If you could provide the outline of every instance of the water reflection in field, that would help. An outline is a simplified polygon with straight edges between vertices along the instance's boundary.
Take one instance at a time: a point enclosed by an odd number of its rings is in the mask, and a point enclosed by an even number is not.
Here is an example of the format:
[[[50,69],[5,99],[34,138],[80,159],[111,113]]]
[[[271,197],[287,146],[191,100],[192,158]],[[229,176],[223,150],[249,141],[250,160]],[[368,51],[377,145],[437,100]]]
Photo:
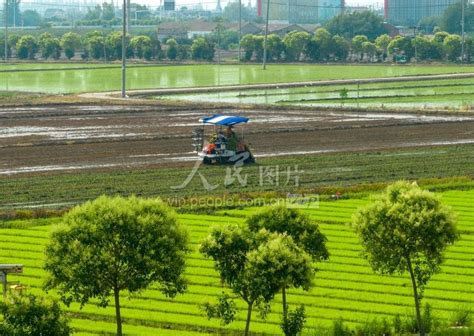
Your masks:
[[[164,95],[156,97],[160,99],[168,99],[210,102],[217,102],[249,104],[270,104],[312,106],[335,106],[339,105],[352,106],[365,106],[378,107],[382,106],[413,107],[453,107],[472,106],[474,102],[474,79],[443,80],[414,82],[388,83],[378,83],[359,85],[338,85],[322,87],[315,86],[291,88],[232,91],[213,93]],[[347,90],[347,97],[341,100],[341,93],[343,89]]]
[[[129,67],[127,71],[127,89],[136,89],[226,85],[261,83],[308,81],[344,78],[363,78],[426,74],[470,72],[472,68],[464,67],[436,66],[412,66],[408,67],[388,66],[300,65],[290,64],[286,65],[270,65],[264,72],[260,65],[220,65],[202,64],[204,65],[146,66]],[[88,68],[93,65],[83,65],[85,69],[77,69],[78,64],[70,64],[74,69],[65,70],[66,64],[58,64],[56,70],[52,64],[43,65],[49,71],[23,71],[27,69],[38,69],[38,64],[29,66],[23,64],[20,68],[22,72],[4,72],[16,66],[0,66],[0,90],[59,93],[86,92],[119,90],[121,82],[121,67],[109,68],[102,68],[107,65],[94,65],[98,68]]]

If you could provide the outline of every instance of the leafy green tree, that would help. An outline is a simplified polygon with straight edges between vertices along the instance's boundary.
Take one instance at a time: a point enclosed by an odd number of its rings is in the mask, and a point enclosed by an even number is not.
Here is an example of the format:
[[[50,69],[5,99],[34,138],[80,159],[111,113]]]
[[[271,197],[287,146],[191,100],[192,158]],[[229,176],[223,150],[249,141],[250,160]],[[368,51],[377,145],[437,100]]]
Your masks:
[[[38,49],[38,45],[35,38],[31,35],[23,35],[18,41],[16,45],[17,55],[19,59],[30,59],[30,60],[34,59],[36,53],[37,53]]]
[[[311,36],[309,33],[305,32],[292,31],[285,35],[283,39],[283,43],[285,47],[286,56],[288,60],[292,60],[299,61],[305,49],[307,44],[311,38]]]
[[[337,60],[344,61],[347,59],[349,53],[350,47],[350,45],[348,41],[344,38],[338,35],[336,35],[332,37],[332,48],[334,55],[334,56]]]
[[[171,209],[158,199],[141,199],[133,196],[128,198],[103,196],[74,208],[65,217],[61,226],[52,233],[51,239],[46,248],[46,259],[44,268],[50,274],[45,286],[47,290],[57,288],[63,302],[68,305],[73,301],[79,302],[83,307],[90,299],[97,298],[99,306],[106,307],[109,303],[110,295],[114,296],[117,327],[117,335],[122,335],[122,322],[120,310],[120,292],[125,291],[131,294],[139,292],[155,282],[159,283],[160,289],[165,295],[173,297],[186,289],[185,281],[182,277],[185,265],[184,255],[187,250],[187,236],[184,230],[179,226]]]
[[[210,40],[203,37],[197,37],[193,42],[191,46],[191,49],[192,59],[197,60],[201,60],[212,61],[214,58],[215,51],[215,47],[214,43],[210,41]]]
[[[244,272],[245,281],[240,288],[242,292],[246,292],[250,290],[260,294],[266,303],[270,302],[278,292],[283,291],[290,287],[299,288],[306,290],[310,289],[315,272],[311,262],[311,258],[301,247],[294,243],[292,237],[285,234],[277,234],[269,237],[269,239],[247,254],[248,259]],[[303,321],[299,321],[296,325],[290,322],[288,318],[288,307],[286,303],[286,296],[285,296],[282,328],[287,336],[293,336],[302,331]],[[251,308],[247,313],[251,315]],[[297,330],[291,330],[296,326]],[[245,333],[248,334],[248,326]],[[293,328],[289,328],[292,324]]]
[[[76,49],[80,47],[81,44],[80,37],[78,34],[72,32],[68,32],[63,35],[61,39],[61,46],[64,51],[67,58],[70,59],[74,57]]]
[[[316,41],[314,37],[313,38],[309,40],[305,47],[305,51],[304,52],[308,59],[315,62],[320,60],[320,50],[319,45]]]
[[[402,54],[406,55],[406,56],[409,61],[414,55],[414,49],[410,38],[405,36],[396,36],[390,43],[388,46],[388,50],[390,54],[394,55],[398,54]]]
[[[342,36],[348,39],[352,39],[354,36],[361,35],[367,36],[370,40],[374,40],[378,36],[388,33],[388,32],[384,25],[383,18],[372,11],[365,11],[361,12],[356,12],[338,15],[330,20],[324,27],[332,34]]]
[[[255,59],[260,62],[263,60],[264,48],[264,36],[260,35],[258,35],[254,37],[254,44],[255,50],[254,48],[255,54]]]
[[[87,33],[84,39],[84,45],[86,50],[86,54],[94,59],[100,59],[101,57],[105,57],[105,39],[102,33],[98,31],[95,31]]]
[[[0,323],[0,335],[5,336],[24,336],[41,335],[64,336],[68,336],[72,334],[72,330],[69,326],[69,322],[60,308],[58,302],[34,296],[30,294],[25,296],[13,296],[12,301],[0,303],[0,311],[3,315],[3,319]]]
[[[444,31],[441,31],[434,34],[433,40],[442,44],[444,42],[445,38],[449,36],[450,34]]]
[[[249,34],[248,34],[244,36],[243,37],[241,41],[241,47],[244,51],[244,59],[245,61],[249,61],[251,60],[255,50],[256,46],[255,35]]]
[[[439,54],[436,47],[435,43],[433,42],[427,37],[419,35],[414,38],[412,42],[413,45],[416,50],[417,58],[420,60],[425,60],[434,59],[438,58]]]
[[[132,48],[134,55],[138,58],[147,58],[144,56],[148,55],[151,55],[152,42],[150,38],[148,36],[140,35],[139,35],[132,38],[131,37],[130,43],[130,47]]]
[[[459,34],[461,33],[461,26],[462,16],[461,1],[459,1],[449,6],[446,10],[445,10],[441,19],[441,28],[445,31],[454,34],[454,33]],[[465,3],[465,32],[474,31],[474,20],[471,18],[474,18],[474,4],[472,4],[467,0],[463,0]]]
[[[364,254],[374,271],[383,274],[402,274],[408,271],[412,283],[418,328],[421,336],[425,334],[421,320],[420,307],[423,291],[431,276],[440,270],[440,266],[443,260],[443,253],[446,247],[454,243],[458,236],[452,211],[447,207],[443,205],[438,196],[422,189],[417,185],[404,181],[400,181],[388,187],[384,193],[372,204],[358,211],[353,218],[353,224],[360,238],[364,250]]]
[[[462,49],[462,40],[460,36],[458,35],[448,35],[450,36],[446,37],[443,43],[443,48],[446,58],[451,61],[455,61],[459,59],[461,55]]]
[[[331,33],[327,30],[323,28],[318,28],[320,29],[317,29],[313,38],[318,47],[319,55],[316,59],[322,61],[329,59],[331,54],[333,50],[333,46],[332,42],[333,42]]]
[[[8,45],[10,49],[15,49],[16,51],[16,46],[21,36],[17,34],[9,34],[8,39]]]
[[[268,34],[267,47],[267,56],[269,60],[270,60],[274,59],[278,61],[281,60],[283,52],[285,52],[285,45],[280,37],[276,34],[270,34],[269,36]]]
[[[261,304],[264,300],[260,291],[256,288],[252,288],[252,280],[245,271],[247,260],[247,255],[252,249],[256,248],[256,243],[254,235],[247,228],[236,225],[228,225],[214,228],[211,233],[204,241],[201,245],[200,251],[205,257],[212,258],[215,264],[215,268],[220,274],[222,284],[231,288],[233,292],[241,297],[247,303],[247,315],[245,331],[245,336],[249,333],[252,310],[255,304]],[[227,323],[233,320],[233,316],[229,316],[226,320]],[[208,317],[214,317],[211,312],[208,311]],[[234,304],[226,304],[231,308]],[[220,316],[227,316],[224,313]],[[234,312],[228,312],[232,315]],[[208,305],[208,308],[213,306]]]
[[[61,52],[60,40],[56,38],[54,38],[51,34],[47,33],[44,33],[39,36],[38,41],[39,48],[42,54],[42,57],[45,59],[52,57],[55,59],[59,59]]]
[[[108,34],[105,40],[105,44],[107,52],[107,57],[111,59],[122,59],[122,32],[113,32]],[[126,34],[126,56],[128,57],[132,55],[133,51],[130,45],[130,36]]]
[[[387,56],[388,52],[388,47],[391,41],[390,35],[384,34],[379,36],[375,39],[375,43],[377,47],[383,51],[383,60],[385,60]]]
[[[270,234],[263,230],[256,233],[252,232],[247,228],[236,225],[227,225],[215,228],[201,245],[200,252],[214,260],[216,269],[220,274],[222,283],[226,285],[247,304],[247,311],[245,335],[249,335],[252,311],[255,307],[259,307],[265,312],[269,303],[282,288],[292,282],[299,282],[301,287],[310,286],[313,273],[310,256],[294,243],[291,237],[279,234]],[[227,322],[232,321],[233,317],[219,309],[219,317],[225,317]],[[213,305],[207,305],[208,316],[212,317],[217,309],[209,309]],[[233,304],[229,304],[226,300],[220,300],[226,303],[219,306],[223,308],[228,307],[232,308]]]
[[[175,39],[171,38],[166,41],[167,49],[167,58],[170,60],[175,60],[177,56],[178,50],[178,44]]]
[[[373,60],[378,51],[377,46],[373,43],[369,41],[367,41],[362,43],[362,50],[363,54],[368,55],[366,56],[370,59],[368,60]]]
[[[246,222],[250,230],[254,232],[258,232],[263,229],[268,231],[287,235],[291,237],[295,243],[299,245],[305,252],[309,254],[314,261],[318,261],[327,260],[329,256],[325,243],[327,239],[320,231],[318,225],[314,222],[306,215],[295,209],[288,208],[284,206],[278,206],[265,209],[249,217]],[[290,286],[295,287],[309,288],[308,283],[312,279],[300,280],[303,278],[301,274],[295,274],[295,279],[290,279],[281,287],[282,291],[283,316],[284,324],[286,324],[288,317],[288,307],[286,297],[286,291]]]
[[[190,55],[190,46],[188,45],[178,45],[177,50],[177,59],[182,60],[188,59]]]
[[[42,21],[42,19],[39,13],[35,10],[26,10],[22,12],[21,16],[23,21],[23,25],[25,26],[36,27],[41,25]]]
[[[232,46],[237,46],[239,41],[239,39],[238,32],[233,30],[227,29],[223,30],[220,35],[219,47],[225,50],[229,50]]]
[[[365,52],[364,49],[363,44],[366,42],[368,42],[368,40],[367,36],[363,35],[357,35],[352,39],[351,44],[353,53],[355,53],[359,55],[358,60],[359,58],[359,61],[363,59],[364,53]]]

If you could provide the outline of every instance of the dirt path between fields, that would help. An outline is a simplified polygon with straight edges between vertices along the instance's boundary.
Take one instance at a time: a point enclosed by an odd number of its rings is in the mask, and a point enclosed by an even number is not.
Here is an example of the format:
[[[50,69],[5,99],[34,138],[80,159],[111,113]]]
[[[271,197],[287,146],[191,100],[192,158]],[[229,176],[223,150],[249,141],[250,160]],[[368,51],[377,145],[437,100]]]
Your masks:
[[[232,91],[254,90],[259,89],[274,89],[315,86],[352,85],[357,84],[386,83],[438,80],[457,79],[474,78],[474,73],[461,73],[457,74],[423,75],[412,76],[388,77],[358,79],[349,79],[329,80],[279,83],[248,84],[240,85],[206,86],[208,87],[190,87],[178,88],[156,89],[130,90],[126,91],[129,97],[139,97],[156,95],[157,96],[161,95],[184,94],[221,92]],[[121,91],[112,91],[110,92],[86,93],[78,95],[81,97],[91,99],[125,99],[120,97]]]

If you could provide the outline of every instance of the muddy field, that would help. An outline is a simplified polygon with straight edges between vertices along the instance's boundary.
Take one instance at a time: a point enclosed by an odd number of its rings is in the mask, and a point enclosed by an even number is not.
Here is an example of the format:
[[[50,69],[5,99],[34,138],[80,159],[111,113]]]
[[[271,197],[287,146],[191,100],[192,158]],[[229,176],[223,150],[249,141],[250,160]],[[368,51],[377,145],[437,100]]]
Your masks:
[[[57,106],[53,107],[18,108],[0,108],[0,175],[32,174],[59,171],[108,169],[127,167],[143,168],[164,165],[168,166],[191,165],[196,156],[193,152],[191,133],[193,129],[199,126],[198,118],[223,112],[216,110],[190,110],[141,106]],[[403,113],[366,113],[299,111],[271,111],[257,110],[245,111],[233,110],[225,113],[243,115],[251,118],[251,122],[245,128],[245,140],[250,143],[257,158],[284,155],[305,155],[329,152],[362,151],[407,147],[474,143],[474,116],[427,115]]]

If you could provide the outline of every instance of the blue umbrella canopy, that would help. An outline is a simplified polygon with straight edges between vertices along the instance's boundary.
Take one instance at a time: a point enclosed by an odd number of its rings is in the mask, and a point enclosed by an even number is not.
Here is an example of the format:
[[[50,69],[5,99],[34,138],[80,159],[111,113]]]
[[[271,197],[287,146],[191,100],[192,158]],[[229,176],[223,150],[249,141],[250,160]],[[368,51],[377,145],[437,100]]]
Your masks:
[[[231,126],[236,125],[242,123],[247,123],[249,120],[249,118],[238,116],[216,115],[213,116],[200,119],[201,122],[205,124],[210,124],[226,126]]]

